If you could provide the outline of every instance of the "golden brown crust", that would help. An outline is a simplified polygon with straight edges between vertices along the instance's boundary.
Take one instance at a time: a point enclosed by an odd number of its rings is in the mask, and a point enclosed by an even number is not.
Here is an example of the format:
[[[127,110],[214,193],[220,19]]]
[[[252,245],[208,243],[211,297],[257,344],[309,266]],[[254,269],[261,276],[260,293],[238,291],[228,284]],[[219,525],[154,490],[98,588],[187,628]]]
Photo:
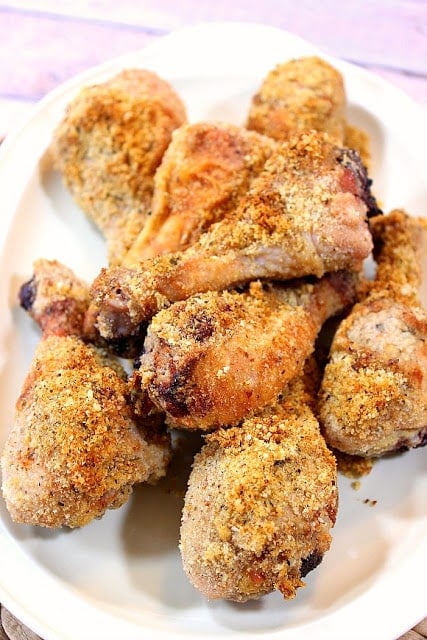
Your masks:
[[[359,154],[365,167],[369,170],[371,169],[371,148],[369,136],[366,132],[359,128],[347,123],[345,129],[344,146],[351,149],[355,149]]]
[[[207,437],[205,446],[195,458],[183,509],[180,547],[184,568],[193,585],[208,598],[224,598],[241,602],[278,589],[286,599],[295,597],[297,589],[303,585],[302,577],[321,560],[331,543],[330,530],[335,521],[337,506],[336,464],[320,433],[318,424],[306,402],[306,394],[300,381],[292,385],[278,404],[266,410],[261,416],[245,420],[241,426],[217,431]]]
[[[339,71],[317,56],[294,59],[279,65],[267,74],[259,90],[252,100],[248,117],[247,127],[279,141],[287,140],[298,131],[314,129],[328,134],[336,143],[357,151],[368,170],[371,165],[370,139],[366,132],[346,122],[346,98],[343,78]]]
[[[155,255],[181,250],[194,243],[211,224],[221,219],[236,207],[239,201],[248,189],[254,177],[259,174],[276,145],[269,138],[227,123],[201,122],[182,126],[174,132],[171,142],[155,175],[152,212],[143,229],[124,259],[124,263],[128,266]]]
[[[83,316],[88,303],[88,288],[70,269],[56,261],[40,260],[34,264],[34,276],[20,291],[21,303],[42,329],[43,333],[16,404],[15,419],[8,436],[1,460],[3,481],[2,490],[10,514],[16,522],[51,527],[67,526],[72,527],[81,526],[103,515],[107,508],[114,508],[123,504],[131,492],[133,483],[157,479],[165,473],[170,454],[170,440],[144,416],[137,417],[131,403],[132,389],[128,385],[126,373],[120,363],[105,352],[85,343],[81,339]]]
[[[419,304],[419,291],[422,277],[421,268],[421,254],[424,240],[427,236],[427,219],[408,216],[405,211],[396,209],[392,211],[386,216],[378,216],[370,219],[370,226],[374,241],[374,256],[378,263],[376,275],[370,286],[369,293],[371,297],[378,294],[379,296],[388,295],[407,304]]]
[[[213,292],[191,297],[184,302],[174,304],[154,317],[149,327],[141,358],[138,376],[152,401],[165,411],[168,424],[175,427],[207,430],[237,423],[274,400],[287,382],[301,372],[304,362],[313,349],[316,336],[326,318],[342,310],[353,302],[354,284],[347,273],[325,278],[315,284],[300,284],[293,287],[263,286],[258,282],[252,283],[248,291],[241,293],[233,291]]]
[[[103,270],[92,286],[93,302],[89,317],[104,338],[109,339],[138,332],[141,323],[172,302],[184,299],[195,293],[223,289],[259,278],[288,279],[311,274],[321,277],[325,272],[345,269],[358,270],[372,249],[371,237],[366,222],[367,207],[361,189],[358,171],[347,160],[344,152],[330,143],[324,135],[309,131],[283,145],[269,158],[262,173],[253,182],[252,187],[233,214],[213,225],[200,237],[199,241],[184,251],[146,260],[133,269],[120,268]]]
[[[62,175],[66,185],[81,208],[98,226],[107,238],[111,263],[117,264],[141,229],[147,217],[153,190],[154,174],[170,141],[173,130],[186,121],[185,107],[170,85],[153,73],[145,70],[130,69],[122,72],[105,83],[84,88],[69,105],[64,118],[55,131],[52,146],[55,163]]]
[[[3,480],[2,490],[10,514],[16,522],[51,527],[67,526],[72,527],[83,526],[93,519],[101,517],[108,508],[116,508],[126,501],[135,483],[164,475],[169,455],[168,441],[159,437],[150,442],[149,433],[145,437],[138,427],[128,402],[128,392],[124,371],[121,378],[117,373],[117,365],[112,368],[107,357],[74,336],[66,337],[53,335],[42,340],[39,345],[16,406],[16,418],[7,440],[1,461]]]
[[[333,450],[336,459],[338,472],[347,477],[357,479],[370,473],[373,467],[376,458],[369,458],[361,456],[350,455],[337,450]]]
[[[425,445],[427,433],[427,314],[419,304],[418,289],[420,282],[420,241],[427,222],[420,219],[412,218],[401,211],[394,211],[388,215],[372,219],[378,265],[376,278],[367,288],[368,294],[365,300],[355,305],[352,311],[339,327],[332,343],[330,361],[326,367],[319,398],[319,415],[325,437],[330,445],[348,454],[367,456],[379,456],[401,448]]]
[[[21,287],[19,295],[21,305],[41,328],[44,334],[67,335],[74,335],[81,336],[83,332],[83,323],[90,301],[88,285],[74,274],[70,269],[58,261],[54,260],[39,259],[34,262],[33,278]]]
[[[333,140],[340,144],[344,143],[346,98],[342,75],[334,68],[318,56],[294,59],[277,66],[267,74],[259,90],[252,100],[247,123],[248,128],[278,140],[285,140],[299,131],[314,129],[329,134]]]

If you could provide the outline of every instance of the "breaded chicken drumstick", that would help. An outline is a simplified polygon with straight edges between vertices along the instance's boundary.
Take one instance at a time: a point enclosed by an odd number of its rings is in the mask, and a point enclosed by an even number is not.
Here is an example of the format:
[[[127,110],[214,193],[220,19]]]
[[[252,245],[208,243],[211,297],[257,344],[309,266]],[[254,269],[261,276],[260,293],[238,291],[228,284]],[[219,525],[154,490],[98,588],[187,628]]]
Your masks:
[[[366,220],[369,209],[376,206],[370,193],[367,176],[356,153],[332,145],[324,135],[311,132],[282,145],[268,160],[264,170],[253,182],[250,190],[233,213],[211,227],[187,250],[143,261],[139,266],[132,269],[120,267],[103,270],[93,283],[91,290],[93,300],[87,320],[87,331],[95,328],[108,340],[138,335],[142,324],[172,302],[185,299],[196,293],[224,289],[259,278],[286,280],[311,274],[320,277],[327,272],[347,269],[357,271],[372,249],[371,237]]]
[[[295,379],[286,389],[279,401],[257,416],[246,420],[239,426],[216,431],[206,437],[206,443],[195,457],[186,495],[182,518],[180,547],[184,569],[193,585],[208,599],[222,598],[242,602],[278,590],[288,599],[295,597],[297,589],[304,585],[303,577],[318,565],[331,545],[330,529],[334,526],[337,510],[336,461],[326,445],[310,405],[312,401],[301,379]]]
[[[427,226],[425,219],[413,218],[401,211],[395,210],[388,215],[372,218],[372,225],[377,263],[377,273],[366,298],[354,306],[351,313],[339,326],[331,347],[330,361],[326,366],[319,399],[319,415],[325,437],[330,445],[345,453],[369,457],[380,456],[403,448],[423,446],[427,441],[427,313],[420,303],[419,290],[421,280],[420,249]]]
[[[122,262],[128,266],[137,263],[146,258],[183,249],[195,242],[208,227],[235,208],[248,189],[254,177],[260,173],[276,145],[271,139],[230,124],[202,122],[183,126],[174,132],[171,142],[155,175],[151,215]]]
[[[52,146],[54,161],[75,201],[100,229],[107,239],[110,264],[118,264],[141,230],[149,214],[153,189],[154,174],[171,139],[172,131],[186,122],[186,112],[181,100],[169,84],[152,72],[139,69],[130,69],[123,71],[104,83],[86,87],[69,104],[63,119],[55,131]]]
[[[142,381],[141,389],[147,392],[152,402],[165,412],[168,425],[179,428],[210,430],[222,426],[235,425],[275,400],[286,383],[301,372],[306,359],[313,350],[316,337],[325,320],[353,303],[355,290],[354,276],[345,272],[325,276],[314,284],[297,282],[292,286],[252,283],[247,292],[228,291],[200,294],[172,305],[155,316],[149,327],[136,378]]]
[[[3,480],[2,491],[12,519],[17,522],[48,527],[78,527],[102,516],[107,509],[120,507],[128,498],[135,483],[155,480],[164,475],[169,458],[169,439],[157,431],[145,429],[143,420],[137,421],[130,405],[126,376],[121,366],[101,351],[83,342],[80,338],[84,313],[88,303],[88,293],[85,284],[77,279],[71,271],[59,263],[42,260],[35,263],[35,274],[32,280],[21,288],[21,302],[43,329],[43,334],[17,402],[15,420],[7,439],[1,460]]]
[[[348,123],[346,117],[346,97],[343,77],[340,72],[324,60],[316,56],[293,59],[278,65],[265,77],[258,92],[252,98],[247,121],[247,127],[261,134],[269,136],[278,141],[286,141],[298,132],[311,129],[327,133],[336,144],[356,149],[359,153],[365,166],[370,167],[370,143],[366,133]]]
[[[312,129],[326,133],[339,145],[344,144],[346,99],[343,77],[337,70],[324,60],[316,56],[293,59],[278,65],[267,74],[258,91],[252,99],[247,121],[247,127],[282,142],[298,132]]]

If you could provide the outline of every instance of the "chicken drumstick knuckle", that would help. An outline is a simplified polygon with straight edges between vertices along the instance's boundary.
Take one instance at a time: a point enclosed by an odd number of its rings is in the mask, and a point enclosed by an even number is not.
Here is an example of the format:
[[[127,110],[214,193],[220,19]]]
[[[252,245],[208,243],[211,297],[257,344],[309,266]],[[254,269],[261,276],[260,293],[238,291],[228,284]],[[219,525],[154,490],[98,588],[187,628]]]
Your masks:
[[[208,229],[195,244],[184,251],[145,260],[134,268],[118,267],[103,270],[91,285],[92,303],[88,317],[87,330],[94,326],[103,338],[110,340],[127,332],[131,335],[138,333],[140,324],[171,303],[201,292],[225,289],[260,278],[286,280],[309,275],[321,276],[328,272],[342,270],[358,270],[373,248],[366,218],[373,201],[363,167],[356,156],[350,156],[331,143],[327,136],[313,131],[304,133],[283,145],[268,160],[262,173],[253,181],[251,189],[232,213]]]
[[[411,217],[399,210],[371,219],[377,263],[376,278],[368,284],[366,297],[353,307],[352,311],[339,327],[331,346],[330,360],[326,367],[319,398],[319,415],[325,437],[330,445],[348,454],[371,457],[380,456],[401,449],[425,445],[427,440],[427,313],[420,303],[419,290],[421,279],[420,250],[427,227],[425,220]]]
[[[338,502],[336,462],[320,433],[319,425],[312,411],[312,400],[304,388],[304,381],[299,376],[285,389],[279,400],[254,417],[244,420],[239,426],[218,430],[206,437],[206,443],[195,458],[188,485],[182,517],[180,547],[184,569],[193,585],[206,597],[212,599],[222,598],[243,602],[279,589],[286,599],[294,598],[298,588],[304,585],[302,578],[319,564],[331,543],[331,529],[335,524]]]
[[[149,326],[137,376],[141,381],[142,390],[148,394],[153,403],[166,413],[166,422],[173,427],[208,430],[237,423],[276,399],[283,386],[302,370],[305,361],[313,350],[317,334],[327,318],[343,310],[353,302],[355,291],[355,277],[346,271],[325,276],[314,284],[300,283],[293,286],[269,285],[254,281],[246,292],[228,291],[199,294],[172,305],[155,316]]]
[[[103,515],[108,508],[117,508],[126,502],[135,483],[156,480],[165,474],[170,455],[170,439],[155,425],[146,426],[144,417],[137,417],[130,403],[130,389],[124,369],[110,356],[82,340],[82,322],[89,300],[87,287],[66,267],[55,261],[40,260],[35,263],[35,274],[31,281],[21,288],[20,299],[24,306],[43,331],[16,405],[15,419],[7,439],[1,459],[2,490],[9,513],[15,522],[50,527],[80,527]]]

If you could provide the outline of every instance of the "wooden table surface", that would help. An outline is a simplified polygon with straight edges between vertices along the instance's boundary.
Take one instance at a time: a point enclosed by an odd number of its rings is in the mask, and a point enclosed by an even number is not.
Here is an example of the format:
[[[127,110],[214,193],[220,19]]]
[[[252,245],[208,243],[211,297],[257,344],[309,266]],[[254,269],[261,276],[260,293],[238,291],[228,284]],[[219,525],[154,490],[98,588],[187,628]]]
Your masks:
[[[427,2],[422,0],[323,0],[319,6],[312,0],[138,0],[13,0],[0,3],[1,44],[0,49],[0,135],[6,133],[24,117],[32,105],[53,88],[78,72],[116,56],[143,47],[176,28],[205,21],[235,20],[265,23],[292,31],[321,47],[326,52],[369,68],[404,90],[417,101],[427,108]]]
[[[187,25],[210,21],[234,20],[264,23],[292,31],[322,48],[326,52],[370,69],[405,91],[416,101],[427,108],[427,0],[327,0],[317,3],[311,0],[200,0],[12,0],[0,3],[0,137],[5,135],[20,124],[35,103],[56,86],[81,71],[121,54],[142,48],[173,30]],[[1,611],[0,639],[29,639],[37,637],[26,629],[3,607]],[[406,640],[414,640],[427,637],[427,623],[426,619],[403,636]]]

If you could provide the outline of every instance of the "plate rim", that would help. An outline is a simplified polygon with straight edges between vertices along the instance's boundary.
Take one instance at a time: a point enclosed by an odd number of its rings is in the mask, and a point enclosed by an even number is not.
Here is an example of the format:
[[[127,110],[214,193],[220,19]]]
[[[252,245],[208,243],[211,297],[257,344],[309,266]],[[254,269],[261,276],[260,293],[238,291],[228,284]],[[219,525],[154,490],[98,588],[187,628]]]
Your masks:
[[[155,58],[158,53],[172,44],[195,33],[214,34],[224,29],[273,32],[280,38],[298,41],[301,46],[306,46],[331,61],[343,70],[357,70],[361,77],[374,77],[377,84],[392,95],[397,95],[409,105],[421,118],[424,110],[400,89],[395,87],[379,76],[330,55],[293,33],[273,26],[253,22],[217,21],[184,27],[162,37],[143,48],[112,59],[90,68],[74,76],[51,91],[34,106],[20,126],[8,135],[0,150],[0,176],[10,155],[14,156],[20,140],[25,137],[28,129],[32,127],[39,116],[59,101],[63,103],[65,95],[96,78],[113,73],[116,68],[123,67],[130,60],[136,57],[140,60]],[[0,600],[10,611],[47,640],[61,640],[72,637],[47,626],[45,621],[39,619],[33,607],[21,603],[8,590],[0,578]],[[60,582],[59,587],[67,592],[72,601],[76,595],[68,585],[64,585],[59,578],[51,576],[47,570],[30,558],[5,528],[0,518],[0,557],[9,550],[14,559],[21,564],[32,560],[41,574],[43,584],[51,582],[53,586]],[[299,632],[305,633],[309,629],[317,631],[320,622],[324,621],[326,630],[329,634],[335,622],[348,607],[354,608],[355,605],[363,611],[365,597],[369,597],[369,591],[349,603],[317,620],[290,629],[293,638],[297,638]],[[407,576],[406,569],[415,567],[419,558],[427,558],[427,540],[408,561],[399,565],[400,573]],[[1,256],[7,243],[7,231],[13,223],[13,214],[10,219],[3,219],[0,225],[0,231],[6,230],[4,237],[0,234],[1,241],[0,252]],[[156,638],[182,637],[181,633],[176,634],[168,631],[156,630]],[[406,622],[411,625],[418,621],[418,606],[412,606],[410,619]],[[240,638],[254,638],[259,634],[238,633]],[[135,630],[139,639],[145,630],[137,625]],[[282,638],[286,638],[288,629],[276,630]],[[261,634],[264,638],[275,637],[276,631]],[[234,638],[235,634],[225,631],[222,637]],[[404,632],[408,628],[405,621],[405,627],[397,632]],[[427,612],[425,608],[420,613],[421,618]],[[120,620],[120,624],[130,624],[129,621]],[[377,637],[391,637],[385,635],[381,636],[380,628]],[[147,633],[151,635],[154,631],[148,628]],[[108,612],[102,613],[109,620]]]

